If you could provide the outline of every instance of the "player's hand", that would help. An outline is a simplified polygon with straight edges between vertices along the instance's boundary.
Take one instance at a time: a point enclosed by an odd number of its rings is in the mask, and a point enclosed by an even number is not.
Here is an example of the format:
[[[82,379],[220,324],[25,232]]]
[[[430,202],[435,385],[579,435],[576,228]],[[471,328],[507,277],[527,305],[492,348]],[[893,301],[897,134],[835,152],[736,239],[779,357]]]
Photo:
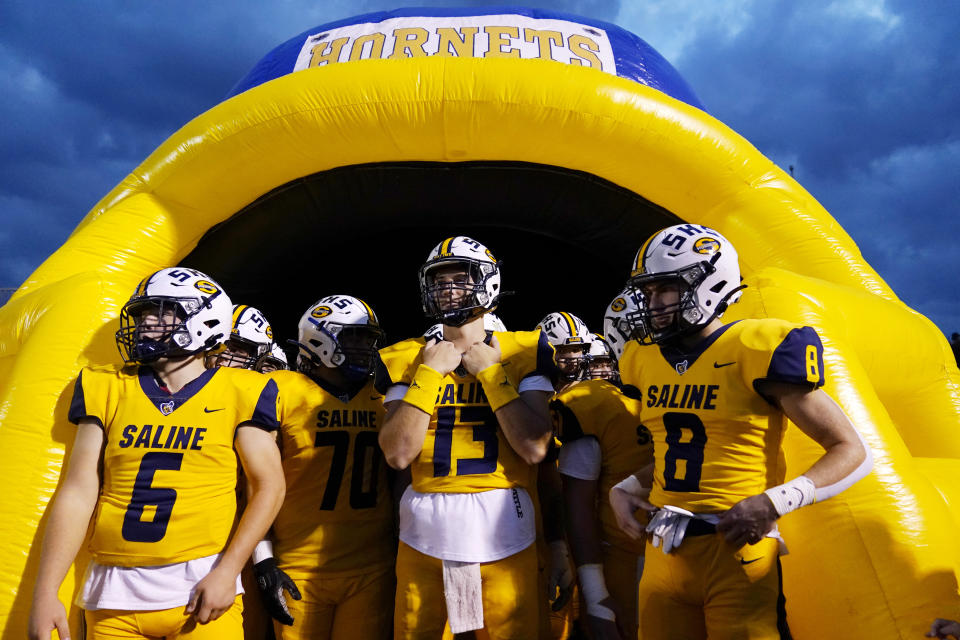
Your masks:
[[[423,349],[422,358],[423,364],[430,367],[438,372],[443,376],[448,374],[458,367],[461,363],[461,355],[453,342],[442,340],[435,340],[427,343]]]
[[[649,503],[646,498],[650,494],[648,489],[644,495],[635,495],[621,489],[614,487],[609,491],[609,500],[618,525],[631,539],[638,540],[642,538],[645,533],[645,527],[636,517],[636,512],[641,510],[648,513],[656,511],[656,507]]]
[[[564,540],[557,540],[549,543],[550,553],[550,564],[547,582],[547,595],[553,611],[560,611],[569,601],[572,595],[574,587],[574,569],[568,549],[567,544]]]
[[[215,568],[210,573],[197,583],[185,610],[189,614],[193,614],[199,624],[205,624],[218,618],[231,608],[236,598],[236,576],[231,576]]]
[[[924,635],[927,637],[944,639],[949,638],[960,639],[960,622],[946,619],[936,619],[932,624],[930,630]]]
[[[737,503],[729,510],[721,515],[716,526],[718,532],[722,533],[729,544],[737,548],[741,547],[745,544],[756,544],[765,537],[767,533],[771,531],[778,516],[773,504],[766,494],[762,493],[744,499]]]
[[[282,624],[290,626],[294,624],[294,619],[290,613],[283,593],[285,589],[294,600],[300,600],[302,596],[293,580],[282,570],[277,567],[274,557],[270,557],[263,560],[254,565],[253,569],[265,608],[272,617]]]
[[[488,345],[484,342],[478,342],[473,344],[462,357],[462,363],[465,368],[471,375],[475,375],[484,369],[501,362],[501,352],[497,338],[493,336]]]
[[[33,640],[50,640],[53,629],[56,629],[61,640],[69,640],[70,634],[65,607],[59,600],[60,599],[54,594],[48,597],[35,597],[28,622],[28,639]]]
[[[690,521],[694,517],[693,513],[687,510],[669,505],[665,505],[654,514],[646,528],[646,532],[652,535],[652,546],[660,548],[667,555],[681,544]]]
[[[607,619],[595,616],[590,614],[589,607],[585,617],[588,637],[592,640],[633,640],[622,626],[622,616],[618,605],[612,597],[609,596],[598,603],[613,612],[615,619],[611,621]]]

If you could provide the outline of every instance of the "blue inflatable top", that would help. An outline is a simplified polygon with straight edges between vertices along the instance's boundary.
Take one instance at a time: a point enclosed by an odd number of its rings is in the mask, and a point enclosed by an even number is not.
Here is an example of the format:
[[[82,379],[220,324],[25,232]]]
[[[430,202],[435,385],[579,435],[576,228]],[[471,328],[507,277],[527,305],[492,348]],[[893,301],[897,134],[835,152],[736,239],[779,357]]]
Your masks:
[[[593,67],[656,89],[701,110],[705,108],[688,84],[662,56],[641,38],[612,24],[563,13],[519,7],[488,7],[484,8],[407,8],[361,15],[322,25],[304,32],[273,49],[229,92],[229,97],[281,76],[314,66],[372,58],[393,58],[429,55],[452,55],[468,57],[506,57],[552,59],[561,62]]]

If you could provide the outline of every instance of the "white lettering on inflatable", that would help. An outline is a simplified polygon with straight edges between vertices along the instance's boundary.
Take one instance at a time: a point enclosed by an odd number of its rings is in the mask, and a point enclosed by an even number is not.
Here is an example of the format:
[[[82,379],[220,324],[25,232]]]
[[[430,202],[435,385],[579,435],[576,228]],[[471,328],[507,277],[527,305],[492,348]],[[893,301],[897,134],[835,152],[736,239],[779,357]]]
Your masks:
[[[455,57],[506,57],[528,59],[549,59],[563,63],[593,67],[616,75],[616,70],[612,48],[606,32],[602,29],[565,20],[538,19],[513,14],[503,15],[455,17],[409,17],[388,19],[378,23],[355,24],[308,35],[295,64],[294,71],[337,63],[365,59],[417,57],[435,55]]]

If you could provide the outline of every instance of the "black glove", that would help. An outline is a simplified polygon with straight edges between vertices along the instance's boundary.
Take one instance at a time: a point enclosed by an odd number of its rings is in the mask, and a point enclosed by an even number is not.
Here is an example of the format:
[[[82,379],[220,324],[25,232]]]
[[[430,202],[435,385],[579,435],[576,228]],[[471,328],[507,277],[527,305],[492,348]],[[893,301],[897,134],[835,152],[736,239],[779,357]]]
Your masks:
[[[302,597],[296,585],[290,577],[276,565],[275,558],[270,557],[254,565],[253,569],[265,608],[272,617],[282,624],[290,626],[295,622],[288,609],[283,591],[285,589],[293,599],[298,600]]]

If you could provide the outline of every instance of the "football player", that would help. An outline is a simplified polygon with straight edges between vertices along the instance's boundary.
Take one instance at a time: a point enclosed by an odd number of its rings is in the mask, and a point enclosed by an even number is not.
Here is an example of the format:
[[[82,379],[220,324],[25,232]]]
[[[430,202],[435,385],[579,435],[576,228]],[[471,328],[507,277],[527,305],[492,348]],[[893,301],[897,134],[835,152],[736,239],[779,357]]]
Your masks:
[[[562,311],[548,314],[537,326],[545,335],[555,350],[555,360],[557,367],[557,374],[554,380],[554,387],[558,392],[570,385],[584,379],[586,374],[587,356],[591,335],[585,323],[578,316]]]
[[[487,335],[482,317],[496,308],[502,294],[500,265],[484,245],[463,235],[441,241],[430,253],[419,274],[422,304],[427,317],[443,325],[443,340],[408,339],[380,351],[387,372],[386,416],[379,440],[388,464],[398,470],[411,469],[412,483],[403,494],[399,509],[400,545],[397,557],[396,638],[439,638],[447,618],[454,634],[486,627],[491,638],[536,638],[538,633],[537,582],[534,511],[528,489],[533,479],[533,466],[545,457],[552,433],[548,407],[553,350],[541,332],[506,332]]]
[[[640,401],[624,394],[617,383],[615,356],[602,337],[595,335],[590,350],[597,346],[598,355],[591,355],[588,364],[591,379],[569,387],[550,403],[557,431],[563,444],[559,452],[559,470],[562,477],[567,538],[577,567],[580,589],[586,608],[585,622],[592,639],[637,638],[637,581],[643,566],[643,540],[632,540],[620,530],[606,497],[610,489],[626,475],[652,462],[652,445],[649,431],[639,423]],[[623,293],[608,306],[607,317],[618,314],[609,307],[624,310],[618,302]]]
[[[177,266],[161,270],[144,279],[121,311],[116,341],[126,367],[83,368],[75,386],[68,418],[78,426],[65,477],[51,507],[42,549],[29,626],[30,637],[48,639],[55,626],[62,639],[69,636],[64,608],[56,593],[85,538],[93,516],[89,546],[92,556],[76,602],[84,609],[88,638],[242,638],[240,570],[276,515],[283,498],[284,482],[273,431],[278,428],[276,384],[259,374],[239,369],[204,368],[205,355],[222,344],[230,332],[232,304],[224,290],[204,273]],[[235,526],[238,458],[247,478],[250,491],[239,524]]]
[[[282,348],[274,342],[270,348],[269,352],[263,355],[254,368],[262,373],[269,373],[279,370],[288,370],[289,368],[286,354]]]
[[[234,305],[230,335],[224,344],[224,349],[208,360],[208,366],[221,366],[256,370],[259,361],[270,353],[270,349],[273,344],[273,334],[271,326],[262,313],[256,308],[246,305]]]
[[[383,458],[376,439],[384,417],[383,396],[374,388],[374,375],[383,334],[374,311],[361,299],[347,295],[331,295],[320,299],[305,312],[299,322],[297,372],[277,371],[269,375],[277,382],[282,396],[280,443],[288,492],[272,530],[272,542],[258,544],[254,569],[266,608],[274,616],[277,639],[376,639],[389,637],[395,588],[394,569],[396,546],[394,515]],[[294,601],[287,602],[283,589],[293,594]]]
[[[872,466],[871,452],[841,408],[823,390],[824,364],[821,340],[814,329],[775,319],[748,319],[724,325],[720,315],[739,298],[742,287],[737,254],[730,242],[713,229],[685,223],[655,233],[638,252],[629,282],[640,308],[628,317],[640,342],[657,348],[627,347],[620,364],[623,381],[643,391],[640,418],[652,434],[655,454],[653,469],[628,477],[611,491],[610,498],[621,527],[638,540],[644,529],[634,517],[635,508],[652,509],[645,566],[639,589],[640,635],[646,639],[686,637],[769,638],[789,637],[781,588],[777,519],[800,507],[832,497],[864,476]],[[803,475],[785,481],[780,445],[788,419],[826,451]]]
[[[619,375],[617,358],[612,348],[603,335],[594,333],[592,337],[587,354],[586,375],[587,379],[604,379],[619,386]]]

